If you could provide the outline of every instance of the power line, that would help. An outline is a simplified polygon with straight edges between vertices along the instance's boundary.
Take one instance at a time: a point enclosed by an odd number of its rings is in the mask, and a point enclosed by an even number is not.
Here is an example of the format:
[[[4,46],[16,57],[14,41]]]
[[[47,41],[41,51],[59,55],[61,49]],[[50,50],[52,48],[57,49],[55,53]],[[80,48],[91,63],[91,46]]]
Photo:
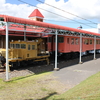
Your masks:
[[[69,14],[77,17],[87,21],[93,23],[94,24],[98,24],[89,20],[79,16],[69,12],[59,8],[51,5],[43,2],[39,0],[37,0],[37,1],[45,4],[52,7],[62,11]]]
[[[55,21],[55,22],[62,22],[62,23],[74,23],[75,24],[74,22],[65,22],[65,21],[58,21],[58,20],[49,20],[49,19],[46,19],[44,18],[44,20],[46,20],[46,21]],[[91,24],[91,23],[84,23],[84,24]],[[75,23],[78,24],[78,23]],[[93,24],[93,23],[92,24]]]
[[[38,8],[48,12],[56,15],[64,18],[67,19],[71,20],[78,23],[83,24],[86,26],[88,26],[94,28],[95,28],[95,27],[88,25],[85,24],[80,22],[66,17],[52,12],[44,9],[36,6],[32,4],[30,4],[21,0],[17,0],[24,3]]]

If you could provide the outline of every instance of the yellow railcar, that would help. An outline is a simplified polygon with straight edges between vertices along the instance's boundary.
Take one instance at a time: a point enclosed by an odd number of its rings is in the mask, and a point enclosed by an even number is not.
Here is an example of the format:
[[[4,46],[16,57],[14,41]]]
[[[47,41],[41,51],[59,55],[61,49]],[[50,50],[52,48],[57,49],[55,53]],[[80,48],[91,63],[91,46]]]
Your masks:
[[[42,61],[46,60],[48,65],[49,63],[49,52],[45,50],[45,46],[44,48],[42,44],[42,48],[41,45],[43,41],[41,38],[33,41],[19,41],[21,40],[17,41],[11,41],[10,44],[10,49],[8,50],[9,54],[8,53],[9,57],[9,63],[11,66],[16,68],[20,66],[24,66],[31,63],[38,61]],[[6,57],[6,49],[0,49],[0,51],[2,54],[2,56]]]

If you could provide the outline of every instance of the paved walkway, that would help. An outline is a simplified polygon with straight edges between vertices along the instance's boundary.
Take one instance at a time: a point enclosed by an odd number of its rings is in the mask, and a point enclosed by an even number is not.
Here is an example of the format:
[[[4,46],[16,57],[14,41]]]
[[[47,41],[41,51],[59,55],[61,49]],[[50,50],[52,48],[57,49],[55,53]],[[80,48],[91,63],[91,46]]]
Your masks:
[[[54,71],[53,75],[57,77],[58,80],[67,85],[69,85],[69,89],[80,83],[80,82],[84,80],[90,76],[94,74],[95,74],[100,71],[100,58],[96,60],[93,60],[89,61],[82,63],[84,64],[79,64],[63,68],[58,71]]]

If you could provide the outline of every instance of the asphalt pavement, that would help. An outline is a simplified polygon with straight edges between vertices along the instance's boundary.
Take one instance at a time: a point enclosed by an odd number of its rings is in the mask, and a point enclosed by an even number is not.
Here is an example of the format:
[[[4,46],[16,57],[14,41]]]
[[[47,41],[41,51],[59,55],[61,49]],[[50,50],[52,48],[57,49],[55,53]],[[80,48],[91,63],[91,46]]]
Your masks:
[[[89,77],[94,74],[95,74],[100,71],[100,58],[98,58],[98,59],[85,62],[83,64],[79,64],[73,65],[68,67],[68,66],[63,68],[58,71],[54,71],[53,75],[56,77],[58,78],[56,79],[63,83],[69,86],[69,89],[73,87]]]

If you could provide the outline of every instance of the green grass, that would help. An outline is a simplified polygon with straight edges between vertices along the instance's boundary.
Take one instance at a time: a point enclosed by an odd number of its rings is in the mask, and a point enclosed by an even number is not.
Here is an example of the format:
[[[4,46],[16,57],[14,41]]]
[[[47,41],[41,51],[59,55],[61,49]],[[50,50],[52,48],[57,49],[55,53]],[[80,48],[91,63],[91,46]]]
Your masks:
[[[78,85],[66,92],[65,93],[58,96],[54,96],[47,99],[48,100],[100,100],[100,72],[88,78],[84,81],[82,82]]]
[[[66,92],[60,95],[58,95],[58,92],[54,89],[62,88],[64,88],[60,86],[62,85],[57,82],[59,81],[55,81],[55,79],[52,75],[52,73],[44,73],[36,75],[29,75],[24,77],[20,77],[14,78],[9,82],[4,82],[1,78],[0,81],[0,100],[36,100],[34,99],[39,100],[100,100],[100,72],[88,78],[84,81],[82,82],[78,85]]]
[[[29,100],[33,100],[38,98],[42,98],[46,96],[50,93],[51,93],[55,92],[49,89],[46,89],[46,84],[41,84],[41,82],[46,80],[48,78],[45,76],[48,76],[52,73],[47,72],[49,73],[44,73],[36,75],[29,75],[24,77],[20,77],[14,78],[10,81],[8,82],[6,82],[1,79],[0,80],[0,100],[25,100],[25,99]]]

